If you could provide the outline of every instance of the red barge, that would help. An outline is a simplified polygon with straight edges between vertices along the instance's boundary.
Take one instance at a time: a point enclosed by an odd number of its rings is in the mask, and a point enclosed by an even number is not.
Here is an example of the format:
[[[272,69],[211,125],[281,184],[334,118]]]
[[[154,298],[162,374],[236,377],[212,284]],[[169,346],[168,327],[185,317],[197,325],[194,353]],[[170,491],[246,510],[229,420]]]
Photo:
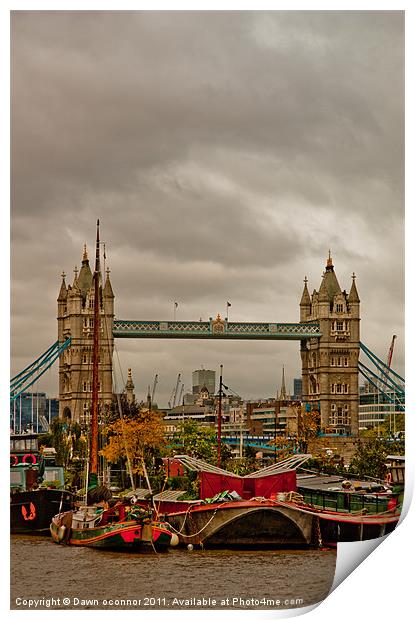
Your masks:
[[[377,492],[372,492],[370,485],[365,489],[355,492],[351,488],[333,490],[333,483],[328,490],[337,498],[335,506],[322,507],[316,500],[318,494],[315,490],[313,503],[309,503],[303,488],[298,486],[299,479],[304,484],[304,480],[297,476],[297,470],[311,455],[297,455],[246,476],[239,476],[185,455],[174,456],[174,463],[197,473],[200,487],[200,499],[193,501],[179,501],[180,492],[167,491],[153,497],[157,511],[170,525],[182,545],[196,545],[205,547],[250,548],[299,548],[335,546],[337,542],[372,539],[390,533],[396,526],[400,517],[400,496],[380,484]],[[137,500],[145,504],[145,499]]]

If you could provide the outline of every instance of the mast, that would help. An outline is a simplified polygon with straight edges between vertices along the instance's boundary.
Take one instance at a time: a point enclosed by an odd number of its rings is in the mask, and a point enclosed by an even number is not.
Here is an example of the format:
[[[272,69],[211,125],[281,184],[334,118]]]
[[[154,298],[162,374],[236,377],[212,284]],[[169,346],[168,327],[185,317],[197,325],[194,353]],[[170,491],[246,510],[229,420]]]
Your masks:
[[[220,467],[221,465],[221,429],[222,407],[222,378],[223,366],[221,363],[220,368],[220,377],[219,392],[218,415],[218,420],[217,427],[218,431],[217,446],[217,466]]]
[[[98,464],[98,370],[99,345],[100,311],[99,284],[100,265],[99,246],[99,220],[97,220],[96,249],[95,268],[93,277],[94,287],[94,313],[93,336],[92,369],[92,401],[91,424],[91,440],[90,465],[91,485],[97,484]]]

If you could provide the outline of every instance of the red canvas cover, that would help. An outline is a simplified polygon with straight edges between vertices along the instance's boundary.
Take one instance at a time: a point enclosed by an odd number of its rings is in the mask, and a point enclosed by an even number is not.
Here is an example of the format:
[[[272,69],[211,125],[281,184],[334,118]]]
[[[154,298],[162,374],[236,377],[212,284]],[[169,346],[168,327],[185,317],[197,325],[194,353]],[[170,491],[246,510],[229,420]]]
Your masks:
[[[260,478],[255,478],[255,496],[269,498],[277,493],[282,492],[295,491],[297,490],[296,479],[296,471],[289,471],[287,472],[271,475]]]
[[[199,472],[200,488],[200,499],[211,498],[217,494],[227,490],[230,491],[236,491],[242,498],[243,486],[243,478],[230,476],[208,472]]]
[[[209,472],[199,472],[200,488],[200,499],[210,498],[224,491],[235,491],[244,499],[249,499],[252,497],[264,497],[269,498],[277,493],[281,492],[296,491],[297,487],[296,482],[296,471],[293,470],[259,478],[244,478]]]

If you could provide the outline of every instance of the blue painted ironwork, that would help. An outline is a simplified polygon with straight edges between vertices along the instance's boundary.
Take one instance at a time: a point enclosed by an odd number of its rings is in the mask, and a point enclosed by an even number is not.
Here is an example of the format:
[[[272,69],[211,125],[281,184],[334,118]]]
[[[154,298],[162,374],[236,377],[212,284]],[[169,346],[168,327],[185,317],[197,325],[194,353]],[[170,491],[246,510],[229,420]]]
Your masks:
[[[405,379],[381,360],[361,342],[359,344],[361,349],[367,356],[376,369],[376,371],[372,370],[362,362],[358,360],[358,368],[362,375],[368,380],[371,385],[385,397],[387,401],[395,405],[398,410],[405,411]],[[396,378],[400,383],[393,379],[392,376]]]
[[[302,340],[321,336],[320,328],[318,323],[272,323],[230,322],[219,318],[208,321],[147,321],[125,320],[114,320],[113,333],[114,338],[182,338],[225,339],[274,340]]]
[[[13,389],[17,387],[24,380],[31,375],[31,369],[42,364],[44,359],[46,359],[56,348],[58,344],[58,341],[55,341],[47,350],[29,365],[24,369],[13,377],[10,382],[10,388]]]
[[[71,344],[71,338],[69,338],[61,344],[57,340],[45,353],[40,356],[31,364],[25,369],[12,378],[10,388],[10,401],[12,402],[18,398],[20,394],[28,390],[53,364],[60,356]]]
[[[388,377],[391,374],[404,384],[406,380],[402,377],[374,354],[368,347],[361,342],[358,343],[362,351],[367,355],[380,371],[382,374],[387,373]]]

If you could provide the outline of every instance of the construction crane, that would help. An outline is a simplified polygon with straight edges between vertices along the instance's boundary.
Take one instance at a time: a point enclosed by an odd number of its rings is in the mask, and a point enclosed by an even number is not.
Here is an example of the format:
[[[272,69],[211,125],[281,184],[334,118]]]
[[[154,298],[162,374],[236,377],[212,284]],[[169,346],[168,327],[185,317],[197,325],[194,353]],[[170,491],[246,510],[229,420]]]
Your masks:
[[[172,393],[168,402],[169,409],[174,408],[177,394],[178,390],[178,387],[180,382],[181,374],[179,373],[178,375],[176,384],[172,391]]]
[[[393,334],[391,343],[388,354],[387,363],[388,368],[392,367],[391,366],[394,348],[394,344],[397,337],[398,336],[394,335]]]
[[[176,405],[176,401],[179,391],[179,386],[181,382],[181,375],[179,372],[176,385],[174,393],[173,404],[173,409]]]
[[[394,335],[393,334],[387,357],[386,364],[387,368],[384,370],[382,380],[387,381],[389,373],[389,369],[391,368],[392,361],[394,348],[394,344],[397,337],[398,336]],[[378,387],[382,387],[382,383],[379,378],[378,385]]]
[[[179,399],[178,397],[177,403],[178,405],[182,404],[183,395],[184,391],[184,383],[181,384],[181,389]]]
[[[151,398],[152,402],[154,402],[154,398],[156,389],[156,386],[158,382],[158,374],[156,374],[154,380],[152,391],[152,395]]]

